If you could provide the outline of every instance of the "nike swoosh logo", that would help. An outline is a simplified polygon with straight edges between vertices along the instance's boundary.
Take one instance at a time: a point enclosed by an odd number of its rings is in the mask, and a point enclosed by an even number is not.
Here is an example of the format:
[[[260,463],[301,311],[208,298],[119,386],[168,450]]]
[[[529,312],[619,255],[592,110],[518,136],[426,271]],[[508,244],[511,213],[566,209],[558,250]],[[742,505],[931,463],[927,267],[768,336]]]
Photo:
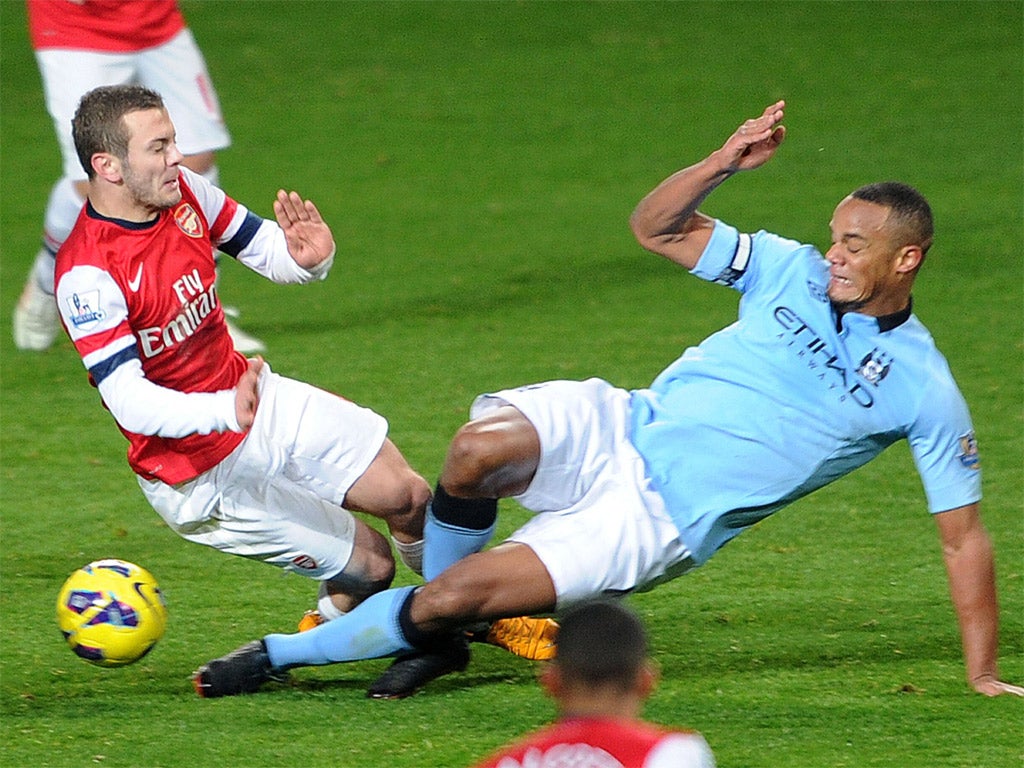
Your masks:
[[[132,292],[137,292],[141,284],[141,281],[143,269],[144,264],[140,264],[137,272],[134,279],[128,279],[128,286]]]

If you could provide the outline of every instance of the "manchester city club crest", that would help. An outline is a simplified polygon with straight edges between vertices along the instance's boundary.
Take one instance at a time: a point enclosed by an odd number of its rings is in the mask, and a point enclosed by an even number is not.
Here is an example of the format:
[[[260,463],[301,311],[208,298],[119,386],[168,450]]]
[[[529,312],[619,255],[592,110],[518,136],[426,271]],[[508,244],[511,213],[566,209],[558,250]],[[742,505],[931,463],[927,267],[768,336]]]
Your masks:
[[[892,358],[884,353],[875,348],[861,360],[860,364],[857,371],[860,376],[873,385],[877,386],[880,381],[886,377],[891,367],[892,362]]]

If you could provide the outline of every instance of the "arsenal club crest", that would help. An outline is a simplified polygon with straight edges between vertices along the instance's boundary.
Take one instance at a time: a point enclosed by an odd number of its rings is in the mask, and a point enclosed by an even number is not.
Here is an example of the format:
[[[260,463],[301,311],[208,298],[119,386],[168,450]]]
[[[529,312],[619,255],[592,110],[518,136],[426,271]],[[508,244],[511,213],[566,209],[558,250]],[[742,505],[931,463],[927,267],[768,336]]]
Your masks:
[[[189,203],[183,203],[174,211],[174,219],[180,230],[190,237],[195,238],[199,238],[203,236],[203,227],[201,219],[197,213]]]
[[[296,569],[307,570],[314,570],[318,568],[318,564],[314,558],[307,554],[300,554],[292,559],[291,563]]]

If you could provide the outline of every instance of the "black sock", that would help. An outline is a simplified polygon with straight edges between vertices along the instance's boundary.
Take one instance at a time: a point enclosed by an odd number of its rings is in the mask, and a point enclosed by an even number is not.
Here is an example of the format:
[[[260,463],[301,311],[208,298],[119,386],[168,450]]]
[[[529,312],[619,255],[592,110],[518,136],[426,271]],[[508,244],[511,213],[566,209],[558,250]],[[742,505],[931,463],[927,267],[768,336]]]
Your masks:
[[[479,531],[488,529],[495,523],[497,516],[498,499],[492,498],[462,498],[449,495],[438,482],[431,504],[431,510],[434,517],[440,522],[450,526]]]
[[[398,612],[398,622],[401,631],[406,640],[418,650],[431,652],[443,645],[443,641],[451,637],[452,632],[424,632],[415,625],[411,617],[411,605],[414,597],[418,590],[413,590],[406,598]]]

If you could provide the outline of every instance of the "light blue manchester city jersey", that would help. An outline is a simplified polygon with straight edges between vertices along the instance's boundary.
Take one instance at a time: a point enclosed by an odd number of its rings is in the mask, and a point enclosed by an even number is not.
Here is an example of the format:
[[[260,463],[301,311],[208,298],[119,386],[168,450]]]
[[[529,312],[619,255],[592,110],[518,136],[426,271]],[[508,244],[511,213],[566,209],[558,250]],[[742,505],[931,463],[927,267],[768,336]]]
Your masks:
[[[910,311],[883,319],[847,312],[839,325],[826,294],[829,264],[816,249],[763,231],[750,236],[717,221],[713,235],[692,274],[736,288],[742,295],[737,322],[690,348],[655,379],[650,388],[632,392],[632,440],[646,463],[648,473],[698,563],[702,563],[739,532],[781,508],[863,465],[897,440],[908,439],[933,514],[980,500],[981,483],[978,456],[968,409],[946,363],[926,329]]]

